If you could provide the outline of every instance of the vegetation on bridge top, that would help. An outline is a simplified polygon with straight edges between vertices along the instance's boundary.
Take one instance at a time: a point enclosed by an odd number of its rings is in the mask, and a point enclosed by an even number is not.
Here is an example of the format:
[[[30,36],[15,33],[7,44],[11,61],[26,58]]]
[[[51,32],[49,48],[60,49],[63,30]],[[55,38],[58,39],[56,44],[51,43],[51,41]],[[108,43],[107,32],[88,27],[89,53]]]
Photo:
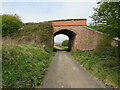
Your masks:
[[[71,21],[82,20],[87,20],[84,18],[82,19],[66,19],[56,20],[52,20],[48,22],[52,22],[63,21]]]

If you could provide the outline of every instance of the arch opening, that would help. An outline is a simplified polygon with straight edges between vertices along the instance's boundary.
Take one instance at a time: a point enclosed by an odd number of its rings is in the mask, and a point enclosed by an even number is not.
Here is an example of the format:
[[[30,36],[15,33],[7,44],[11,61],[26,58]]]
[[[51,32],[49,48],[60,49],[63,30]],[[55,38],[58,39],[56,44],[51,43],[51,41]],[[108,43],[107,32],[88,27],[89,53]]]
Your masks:
[[[75,42],[73,41],[75,41],[75,37],[76,35],[73,31],[65,29],[61,29],[63,30],[60,30],[54,33],[53,36],[53,44],[56,42],[54,40],[56,36],[60,34],[64,34],[64,35],[68,36],[69,40],[68,38],[68,47],[67,51],[71,51],[73,48]]]
[[[67,52],[69,43],[68,40],[69,42],[69,37],[67,35],[63,34],[57,34],[54,38],[54,49],[61,50],[66,50]]]

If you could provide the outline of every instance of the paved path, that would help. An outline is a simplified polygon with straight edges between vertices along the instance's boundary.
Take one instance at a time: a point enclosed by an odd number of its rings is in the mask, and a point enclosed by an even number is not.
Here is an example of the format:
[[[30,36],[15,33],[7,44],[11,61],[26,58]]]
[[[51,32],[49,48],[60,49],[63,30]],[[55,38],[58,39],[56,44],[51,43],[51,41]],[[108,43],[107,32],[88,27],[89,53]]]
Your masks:
[[[47,72],[43,80],[43,84],[40,86],[43,88],[104,88],[104,85],[97,81],[92,78],[89,73],[88,73],[74,60],[73,60],[71,56],[68,52],[64,51],[58,51],[55,56],[51,64],[50,63],[50,67],[49,67]]]

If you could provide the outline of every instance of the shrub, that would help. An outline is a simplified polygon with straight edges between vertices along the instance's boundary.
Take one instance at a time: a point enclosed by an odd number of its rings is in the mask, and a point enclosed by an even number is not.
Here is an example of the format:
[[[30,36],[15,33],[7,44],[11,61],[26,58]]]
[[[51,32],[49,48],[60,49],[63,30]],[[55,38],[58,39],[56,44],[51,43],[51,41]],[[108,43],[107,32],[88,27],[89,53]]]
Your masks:
[[[106,35],[102,36],[102,37],[98,39],[98,42],[96,48],[93,53],[96,55],[106,54],[104,52],[108,51],[110,47],[111,49],[112,45],[111,47],[111,41],[112,39]]]
[[[15,15],[2,15],[2,36],[5,36],[10,35],[14,32],[18,30],[18,29],[22,27],[23,24],[19,18],[19,16]]]

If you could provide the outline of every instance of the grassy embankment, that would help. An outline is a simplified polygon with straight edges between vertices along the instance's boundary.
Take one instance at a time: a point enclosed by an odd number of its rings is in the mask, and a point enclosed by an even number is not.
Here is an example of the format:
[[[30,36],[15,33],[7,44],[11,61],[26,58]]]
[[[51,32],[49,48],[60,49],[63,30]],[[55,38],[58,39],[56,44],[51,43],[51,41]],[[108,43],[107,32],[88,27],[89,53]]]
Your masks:
[[[110,45],[110,41],[112,41],[108,38],[104,38],[100,40],[98,40],[98,44],[95,50],[87,51],[82,51],[78,50],[76,51],[72,51],[71,53],[73,56],[80,64],[82,66],[87,70],[94,76],[98,79],[102,81],[107,85],[110,87],[120,87],[119,73],[118,69],[119,70],[118,60],[119,60],[117,56],[117,47],[113,47]]]
[[[47,22],[43,22],[45,23],[33,23],[24,25],[24,27],[23,28],[12,35],[11,36],[3,37],[3,45],[2,49],[3,49],[2,55],[3,59],[2,61],[3,75],[3,88],[35,88],[39,86],[49,65],[51,61],[53,56],[54,56],[54,52],[49,49],[50,47],[51,49],[51,44],[52,26]]]

